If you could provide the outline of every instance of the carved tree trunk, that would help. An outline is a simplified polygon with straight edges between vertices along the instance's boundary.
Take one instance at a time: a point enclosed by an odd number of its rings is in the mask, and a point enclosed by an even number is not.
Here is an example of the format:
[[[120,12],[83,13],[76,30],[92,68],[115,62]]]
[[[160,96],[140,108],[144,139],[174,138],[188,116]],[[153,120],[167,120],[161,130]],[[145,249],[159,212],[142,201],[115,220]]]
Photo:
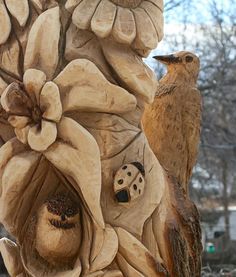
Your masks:
[[[175,180],[166,173],[151,150],[141,126],[141,119],[145,104],[152,103],[158,83],[154,74],[142,61],[163,37],[163,4],[161,0],[91,0],[70,0],[64,1],[24,0],[20,1],[0,0],[0,93],[1,97],[0,122],[0,221],[15,239],[16,243],[4,238],[0,240],[0,250],[10,276],[63,276],[109,277],[200,276],[201,234],[197,209]]]

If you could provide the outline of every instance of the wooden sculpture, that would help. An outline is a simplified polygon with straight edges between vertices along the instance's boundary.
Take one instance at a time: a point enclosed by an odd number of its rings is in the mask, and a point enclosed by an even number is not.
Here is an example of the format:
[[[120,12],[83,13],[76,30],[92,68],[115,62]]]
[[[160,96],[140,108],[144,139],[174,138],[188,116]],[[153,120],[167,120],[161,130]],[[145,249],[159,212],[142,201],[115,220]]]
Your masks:
[[[0,221],[16,242],[3,237],[0,241],[0,250],[10,276],[62,277],[111,277],[200,276],[201,234],[197,209],[173,177],[164,170],[151,150],[141,126],[141,120],[145,105],[153,102],[158,83],[154,74],[142,61],[163,37],[163,0],[21,0],[0,0],[0,100]]]
[[[189,52],[183,51],[170,55],[153,57],[167,66],[168,72],[160,81],[155,98],[153,103],[146,108],[143,117],[143,122],[144,130],[153,151],[161,164],[172,176],[176,177],[179,184],[181,184],[187,192],[189,180],[191,176],[193,168],[196,162],[200,137],[201,111],[201,97],[200,93],[196,87],[200,64],[198,57]]]

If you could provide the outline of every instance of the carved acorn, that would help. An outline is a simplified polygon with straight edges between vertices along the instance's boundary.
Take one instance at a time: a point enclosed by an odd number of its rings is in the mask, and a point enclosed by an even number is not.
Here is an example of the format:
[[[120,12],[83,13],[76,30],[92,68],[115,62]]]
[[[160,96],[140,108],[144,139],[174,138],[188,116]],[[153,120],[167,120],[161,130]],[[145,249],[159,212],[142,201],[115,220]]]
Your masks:
[[[125,203],[133,201],[143,195],[145,187],[145,172],[144,168],[142,164],[138,162],[132,162],[134,163],[124,164],[116,173],[114,179],[114,188],[115,196],[118,202],[121,203]]]

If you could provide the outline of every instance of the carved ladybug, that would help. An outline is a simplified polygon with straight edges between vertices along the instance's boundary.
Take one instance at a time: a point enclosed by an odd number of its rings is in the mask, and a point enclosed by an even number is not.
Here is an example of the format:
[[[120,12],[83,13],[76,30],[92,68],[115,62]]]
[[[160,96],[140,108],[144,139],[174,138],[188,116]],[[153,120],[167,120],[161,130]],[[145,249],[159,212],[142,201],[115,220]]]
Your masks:
[[[114,179],[114,188],[115,196],[118,202],[121,203],[127,203],[135,200],[141,196],[143,195],[145,186],[145,172],[144,168],[142,164],[138,162],[132,162],[134,163],[124,164],[116,173]]]

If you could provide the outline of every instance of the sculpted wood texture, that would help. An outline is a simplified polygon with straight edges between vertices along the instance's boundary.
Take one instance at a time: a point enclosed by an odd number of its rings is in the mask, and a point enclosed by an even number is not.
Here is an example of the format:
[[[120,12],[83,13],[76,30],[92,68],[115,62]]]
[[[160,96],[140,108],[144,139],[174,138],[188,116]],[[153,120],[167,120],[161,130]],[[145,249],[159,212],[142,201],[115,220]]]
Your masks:
[[[163,0],[72,0],[62,1],[26,0],[22,1],[0,0],[0,104],[0,221],[17,243],[3,237],[0,241],[0,250],[10,276],[20,277],[27,276],[109,277],[200,276],[200,261],[201,247],[198,211],[177,182],[162,168],[148,143],[142,128],[141,120],[145,105],[153,102],[158,85],[155,75],[142,61],[163,37]]]

